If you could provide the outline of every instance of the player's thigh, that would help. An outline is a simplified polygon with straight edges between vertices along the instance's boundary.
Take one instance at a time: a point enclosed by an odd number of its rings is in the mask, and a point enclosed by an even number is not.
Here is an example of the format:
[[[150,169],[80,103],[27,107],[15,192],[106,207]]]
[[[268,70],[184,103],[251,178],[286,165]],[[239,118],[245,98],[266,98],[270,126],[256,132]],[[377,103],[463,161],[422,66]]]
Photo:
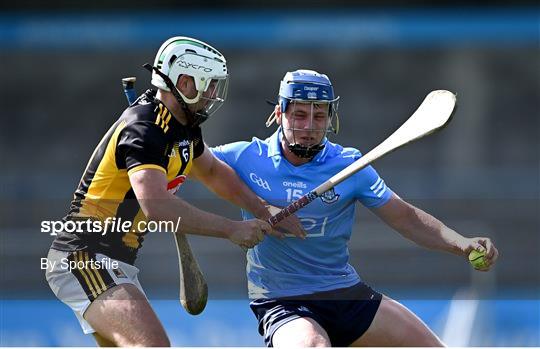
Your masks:
[[[171,346],[162,325],[145,297],[139,289],[134,284],[121,284],[106,291],[95,299],[88,308],[84,314],[84,318],[101,337],[112,342],[118,346]]]
[[[331,343],[326,332],[314,319],[306,317],[302,317],[290,321],[279,327],[272,336],[272,346],[277,347],[285,348],[292,347],[330,347]]]
[[[383,296],[380,306],[368,330],[350,346],[384,346],[388,347],[403,346],[415,346],[413,347],[428,346],[435,347],[444,345],[440,340],[419,318],[403,305],[385,296]]]

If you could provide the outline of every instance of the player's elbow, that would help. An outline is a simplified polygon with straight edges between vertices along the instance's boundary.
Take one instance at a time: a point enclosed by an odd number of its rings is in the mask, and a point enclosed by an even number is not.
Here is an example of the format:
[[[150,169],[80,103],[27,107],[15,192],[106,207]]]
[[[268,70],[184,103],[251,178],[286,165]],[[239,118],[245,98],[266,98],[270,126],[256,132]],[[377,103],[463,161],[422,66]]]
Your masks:
[[[139,204],[146,218],[151,221],[158,221],[162,219],[166,211],[167,213],[167,208],[170,204],[171,200],[174,200],[174,197],[166,191],[157,195],[155,195],[151,198],[139,199]]]
[[[145,216],[148,220],[157,221],[161,220],[172,200],[174,200],[174,196],[168,192],[165,188],[154,187],[152,188],[147,188],[143,191],[136,194],[138,203],[141,209]]]

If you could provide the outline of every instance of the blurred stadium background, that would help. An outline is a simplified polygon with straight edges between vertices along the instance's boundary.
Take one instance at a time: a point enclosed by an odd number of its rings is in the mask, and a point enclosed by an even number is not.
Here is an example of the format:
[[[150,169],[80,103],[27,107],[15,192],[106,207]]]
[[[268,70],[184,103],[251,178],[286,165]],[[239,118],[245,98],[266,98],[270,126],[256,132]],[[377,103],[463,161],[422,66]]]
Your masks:
[[[423,140],[379,161],[375,166],[393,190],[466,235],[486,234],[494,239],[502,256],[491,273],[475,273],[463,259],[418,248],[391,231],[364,208],[358,207],[357,223],[350,246],[352,262],[367,283],[408,305],[450,345],[473,346],[540,346],[540,153],[540,11],[536,2],[495,2],[489,7],[463,2],[444,2],[432,7],[429,2],[361,1],[352,8],[347,1],[313,1],[307,9],[298,1],[263,2],[256,6],[245,0],[215,9],[211,0],[181,4],[162,0],[149,3],[141,1],[98,2],[83,5],[69,1],[24,1],[2,6],[0,16],[1,100],[0,155],[2,170],[0,174],[0,346],[94,345],[92,338],[82,334],[72,312],[54,298],[45,281],[38,261],[45,257],[52,238],[40,231],[40,221],[60,219],[66,212],[72,194],[94,146],[126,106],[119,79],[137,75],[139,93],[149,87],[149,75],[140,65],[152,61],[159,45],[173,34],[197,37],[219,48],[228,59],[231,74],[227,104],[204,125],[205,141],[210,145],[267,136],[272,133],[263,124],[271,110],[264,99],[274,99],[284,72],[304,67],[329,74],[340,97],[341,132],[334,140],[367,152],[403,122],[430,90],[442,88],[457,92],[459,107],[453,123],[440,135]],[[172,237],[167,234],[148,235],[138,261],[141,281],[175,346],[263,346],[246,299],[244,255],[228,241],[191,238],[194,250],[207,277],[211,300],[202,316],[189,317],[177,302],[178,268]],[[178,194],[196,206],[238,219],[238,209],[216,199],[199,184],[188,182]]]

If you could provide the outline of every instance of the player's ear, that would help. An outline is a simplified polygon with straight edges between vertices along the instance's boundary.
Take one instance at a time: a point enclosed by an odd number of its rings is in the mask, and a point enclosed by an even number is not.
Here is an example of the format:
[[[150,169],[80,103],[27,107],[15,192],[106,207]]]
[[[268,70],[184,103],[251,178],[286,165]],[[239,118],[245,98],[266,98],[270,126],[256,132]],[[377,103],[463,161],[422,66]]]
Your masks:
[[[196,95],[196,91],[194,82],[192,77],[188,75],[184,74],[183,74],[178,77],[177,85],[176,85],[179,91],[184,95],[189,98],[194,98]]]
[[[279,125],[281,125],[281,120],[283,113],[281,111],[281,107],[278,103],[275,107],[275,110],[274,110],[276,118],[276,123]]]

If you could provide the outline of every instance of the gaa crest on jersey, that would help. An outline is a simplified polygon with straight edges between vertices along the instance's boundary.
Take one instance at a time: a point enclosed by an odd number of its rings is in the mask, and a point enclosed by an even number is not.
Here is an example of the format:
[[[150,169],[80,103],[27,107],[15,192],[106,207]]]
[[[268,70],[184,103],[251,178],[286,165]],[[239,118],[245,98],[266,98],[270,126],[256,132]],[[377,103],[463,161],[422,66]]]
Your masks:
[[[331,204],[335,202],[339,199],[340,194],[336,194],[334,188],[331,189],[327,191],[320,197],[323,202],[327,204]]]

